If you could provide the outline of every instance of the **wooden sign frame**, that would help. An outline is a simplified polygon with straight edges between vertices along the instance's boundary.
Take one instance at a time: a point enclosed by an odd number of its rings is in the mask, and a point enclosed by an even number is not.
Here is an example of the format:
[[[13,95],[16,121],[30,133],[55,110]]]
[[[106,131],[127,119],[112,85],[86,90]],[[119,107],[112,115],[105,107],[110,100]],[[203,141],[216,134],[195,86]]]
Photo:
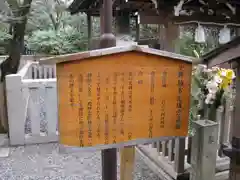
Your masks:
[[[154,142],[162,140],[166,140],[187,135],[188,125],[188,119],[190,104],[191,75],[193,58],[188,57],[172,53],[134,45],[129,46],[109,48],[79,53],[53,57],[41,60],[40,64],[57,64],[58,91],[60,142],[65,147],[71,147],[71,153],[75,146],[77,151],[81,150],[91,150],[113,148],[118,148]],[[107,124],[104,120],[106,116],[102,115],[97,118],[92,118],[92,116],[97,117],[98,111],[105,112],[111,124]],[[97,119],[101,119],[101,127],[103,131],[99,134],[97,123]],[[110,139],[106,140],[104,133],[106,125],[110,127],[107,135]],[[135,108],[135,112],[127,113],[127,106],[132,108]],[[123,111],[128,115],[124,117],[123,124],[120,117]],[[97,107],[99,99],[102,107],[108,106],[107,109]],[[100,84],[102,95],[96,95],[100,89],[96,84]],[[80,110],[79,106],[82,106],[83,112],[84,116],[79,115]],[[122,129],[127,129],[128,132],[124,133]],[[129,88],[133,94],[129,96]],[[129,138],[130,130],[132,135],[133,137]],[[118,106],[120,110],[116,110],[115,106]],[[85,90],[79,90],[83,86]],[[94,106],[96,112],[92,112]],[[89,122],[91,126],[91,130],[89,130]],[[148,128],[148,134],[146,134],[146,128]],[[125,100],[120,98],[125,96]],[[80,149],[78,146],[85,147]],[[79,100],[75,102],[74,98]],[[110,84],[106,83],[110,80]],[[124,106],[121,102],[125,102]],[[167,114],[165,109],[163,108],[167,108]],[[79,81],[79,76],[82,81]],[[165,116],[167,121],[165,123]],[[88,106],[90,102],[91,106]]]

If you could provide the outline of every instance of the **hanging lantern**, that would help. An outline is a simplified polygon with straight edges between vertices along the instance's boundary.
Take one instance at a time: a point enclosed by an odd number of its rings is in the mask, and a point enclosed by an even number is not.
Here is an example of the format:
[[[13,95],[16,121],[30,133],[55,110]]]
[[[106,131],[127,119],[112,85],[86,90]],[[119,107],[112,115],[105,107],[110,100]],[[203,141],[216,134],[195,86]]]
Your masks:
[[[195,31],[195,41],[199,43],[204,43],[206,39],[205,38],[205,34],[204,29],[199,23],[198,26]]]
[[[219,35],[219,42],[220,44],[224,44],[230,41],[231,39],[231,34],[230,29],[226,26],[224,26],[224,28],[220,30]]]

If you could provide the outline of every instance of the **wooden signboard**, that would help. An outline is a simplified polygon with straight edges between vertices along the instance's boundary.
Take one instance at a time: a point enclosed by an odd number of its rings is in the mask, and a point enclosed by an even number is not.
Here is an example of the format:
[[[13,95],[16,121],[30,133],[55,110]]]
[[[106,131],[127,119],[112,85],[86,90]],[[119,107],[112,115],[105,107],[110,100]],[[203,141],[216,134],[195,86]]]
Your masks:
[[[190,101],[190,91],[192,66],[191,59],[178,55],[142,47],[136,46],[129,47],[117,47],[69,55],[61,56],[43,60],[42,63],[57,63],[57,79],[60,143],[66,145],[70,146],[91,147],[102,146],[106,148],[113,147],[121,143],[134,144],[164,137],[186,136],[188,131],[188,121]]]

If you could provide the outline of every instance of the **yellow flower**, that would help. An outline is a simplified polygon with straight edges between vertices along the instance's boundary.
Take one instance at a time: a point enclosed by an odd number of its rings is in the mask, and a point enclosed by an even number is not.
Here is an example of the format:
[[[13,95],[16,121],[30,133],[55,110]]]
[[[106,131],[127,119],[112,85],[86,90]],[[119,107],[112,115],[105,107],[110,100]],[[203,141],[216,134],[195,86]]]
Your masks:
[[[233,70],[229,69],[227,71],[227,75],[226,76],[229,80],[233,80],[235,78],[235,74]]]
[[[221,86],[219,87],[224,89],[229,87],[230,84],[231,86],[232,81],[235,77],[234,71],[230,69],[225,69],[221,68],[221,70],[220,68],[217,74],[221,77],[222,81],[220,85]]]
[[[220,87],[224,89],[228,87],[229,85],[229,80],[227,78],[223,78],[223,80],[220,86]]]

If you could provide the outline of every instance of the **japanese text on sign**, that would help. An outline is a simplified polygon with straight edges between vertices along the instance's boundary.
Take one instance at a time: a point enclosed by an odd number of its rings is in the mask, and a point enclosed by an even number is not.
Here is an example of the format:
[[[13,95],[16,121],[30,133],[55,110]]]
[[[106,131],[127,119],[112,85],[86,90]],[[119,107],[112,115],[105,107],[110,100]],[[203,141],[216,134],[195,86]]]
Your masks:
[[[114,65],[114,60],[109,61],[103,60],[103,65],[87,62],[71,65],[64,65],[64,68],[59,67],[58,74],[59,104],[60,132],[60,143],[68,145],[86,147],[100,145],[116,144],[139,139],[149,139],[164,136],[181,136],[187,133],[188,123],[191,64],[180,62],[182,61],[170,61],[166,59],[156,61],[156,65],[148,65],[149,60],[140,59],[145,57],[140,57],[135,61],[138,63],[132,63],[137,58],[131,58],[131,61],[126,61],[127,64],[117,64],[115,68],[105,68]]]

